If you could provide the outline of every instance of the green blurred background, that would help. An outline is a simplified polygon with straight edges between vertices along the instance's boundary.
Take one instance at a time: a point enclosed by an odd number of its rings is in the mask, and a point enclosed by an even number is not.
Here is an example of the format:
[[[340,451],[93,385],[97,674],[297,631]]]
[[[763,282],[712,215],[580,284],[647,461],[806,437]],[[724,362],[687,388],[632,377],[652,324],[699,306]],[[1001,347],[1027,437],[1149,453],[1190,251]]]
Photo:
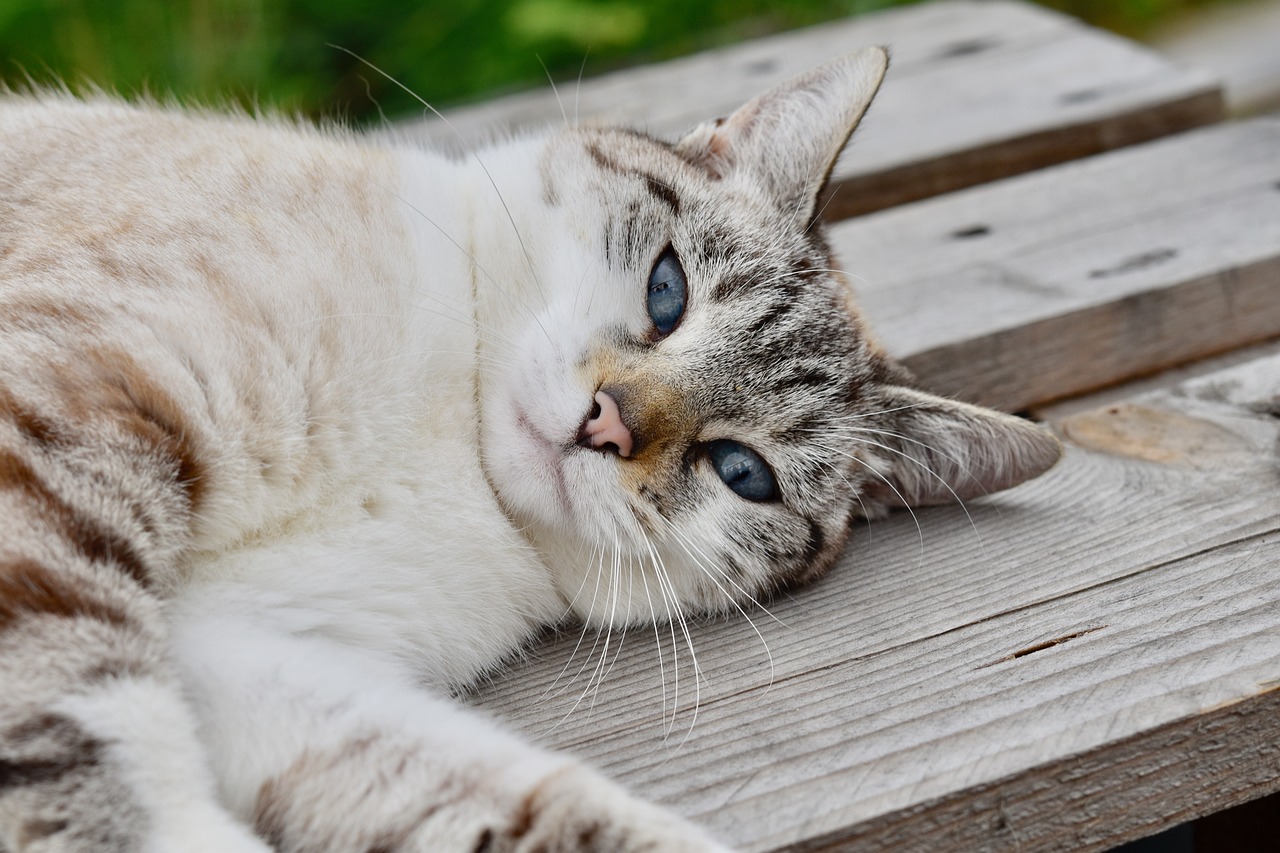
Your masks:
[[[77,90],[95,84],[126,94],[176,95],[186,103],[263,105],[313,116],[338,116],[362,123],[419,112],[410,96],[356,59],[359,55],[437,106],[452,105],[490,94],[576,78],[639,62],[659,60],[776,31],[919,0],[557,0],[117,0],[0,0],[0,79],[10,84],[63,82]],[[1137,35],[1188,8],[1216,0],[1045,0],[1044,4],[1129,35]]]

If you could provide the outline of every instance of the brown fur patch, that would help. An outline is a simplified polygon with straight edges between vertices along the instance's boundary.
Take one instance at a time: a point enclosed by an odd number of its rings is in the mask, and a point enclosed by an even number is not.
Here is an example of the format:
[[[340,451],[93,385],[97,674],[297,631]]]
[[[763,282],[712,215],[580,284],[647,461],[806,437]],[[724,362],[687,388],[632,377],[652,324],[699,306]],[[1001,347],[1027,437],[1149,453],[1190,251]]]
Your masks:
[[[574,771],[573,765],[568,765],[557,770],[542,779],[528,791],[519,804],[513,816],[508,832],[511,839],[517,841],[523,839],[533,828],[536,823],[544,801],[554,796],[553,790],[563,775]]]
[[[264,781],[256,797],[253,818],[253,828],[256,834],[275,850],[284,850],[287,838],[288,819],[288,797],[280,776]]]
[[[93,321],[81,306],[56,300],[36,294],[24,294],[7,300],[0,304],[0,326],[10,329],[33,329],[54,326],[64,330],[73,325],[89,325]]]
[[[0,448],[0,491],[16,491],[22,493],[33,505],[40,518],[88,561],[98,563],[112,562],[144,587],[150,583],[146,564],[126,539],[104,528],[98,521],[69,505],[47,485],[28,462],[11,450]]]
[[[352,737],[332,750],[305,750],[285,771],[261,784],[254,804],[253,825],[256,832],[279,851],[316,850],[330,816],[319,817],[311,812],[316,792],[352,777],[351,763],[376,764],[380,771],[375,782],[364,787],[352,798],[343,798],[344,807],[357,807],[361,800],[383,796],[385,789],[397,786],[409,759],[422,757],[412,753],[408,756],[375,736]],[[403,849],[420,825],[453,801],[466,799],[474,794],[473,788],[449,774],[444,774],[433,791],[424,791],[424,801],[416,811],[401,815],[394,826],[369,827],[369,837],[363,841],[369,851],[391,851]],[[440,796],[431,802],[430,795]]]
[[[159,456],[176,464],[177,484],[182,488],[192,511],[198,506],[204,493],[207,473],[186,414],[170,394],[147,375],[132,357],[120,350],[99,349],[85,353],[97,385],[84,402],[107,414],[126,432],[139,439]]]
[[[48,365],[70,428],[64,431],[68,438],[73,428],[81,437],[105,421],[138,441],[160,459],[174,466],[176,479],[192,511],[198,506],[205,490],[207,471],[202,459],[196,436],[183,409],[170,393],[149,377],[129,354],[121,350],[98,348],[79,353],[75,364]],[[50,443],[59,434],[52,422],[37,415],[19,403],[0,386],[0,417],[11,420],[24,435],[39,444]]]
[[[81,674],[81,682],[87,685],[94,685],[104,681],[122,680],[145,677],[152,674],[145,665],[138,661],[134,661],[118,658],[109,658],[83,670]]]
[[[30,559],[22,559],[0,564],[0,631],[7,630],[27,615],[46,614],[64,618],[89,618],[116,625],[126,625],[129,620],[127,614],[116,606],[95,598],[78,584],[75,579]]]
[[[76,770],[95,767],[100,763],[103,744],[85,733],[75,721],[61,715],[45,713],[0,733],[0,742],[21,746],[32,740],[49,741],[56,751],[54,756],[37,758],[0,758],[0,793],[9,788],[53,782]]]
[[[51,820],[33,819],[25,822],[18,831],[18,844],[20,849],[46,839],[67,829],[70,821],[64,820]]]

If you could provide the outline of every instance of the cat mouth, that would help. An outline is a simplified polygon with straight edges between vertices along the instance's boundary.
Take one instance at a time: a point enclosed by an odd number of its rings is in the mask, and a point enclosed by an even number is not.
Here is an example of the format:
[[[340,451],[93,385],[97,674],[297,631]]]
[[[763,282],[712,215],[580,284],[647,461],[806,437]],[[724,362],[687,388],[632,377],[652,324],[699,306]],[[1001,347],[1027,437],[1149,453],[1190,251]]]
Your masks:
[[[556,499],[562,512],[569,518],[573,519],[573,509],[563,469],[563,453],[561,447],[547,437],[532,423],[523,409],[517,407],[515,411],[517,428],[527,436],[534,447],[543,467],[551,476]]]

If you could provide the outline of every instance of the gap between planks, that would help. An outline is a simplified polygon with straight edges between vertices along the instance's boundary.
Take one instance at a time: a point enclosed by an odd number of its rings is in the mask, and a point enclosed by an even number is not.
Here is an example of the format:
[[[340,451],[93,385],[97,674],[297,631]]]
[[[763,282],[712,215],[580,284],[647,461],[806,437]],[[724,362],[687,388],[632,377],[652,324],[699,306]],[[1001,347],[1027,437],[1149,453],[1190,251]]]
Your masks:
[[[399,127],[395,133],[459,152],[506,132],[568,122],[570,113],[588,123],[622,123],[673,139],[698,123],[724,115],[774,83],[833,57],[870,45],[888,45],[894,59],[882,91],[836,169],[824,217],[835,220],[1216,122],[1224,115],[1221,88],[1208,74],[1172,65],[1154,52],[1028,2],[948,0],[870,14],[584,81],[561,96],[548,88],[445,112],[448,124],[436,118]]]
[[[829,229],[839,265],[848,270],[856,296],[886,348],[910,366],[929,389],[1014,412],[1280,336],[1280,124],[1271,118],[1201,130],[841,223]]]

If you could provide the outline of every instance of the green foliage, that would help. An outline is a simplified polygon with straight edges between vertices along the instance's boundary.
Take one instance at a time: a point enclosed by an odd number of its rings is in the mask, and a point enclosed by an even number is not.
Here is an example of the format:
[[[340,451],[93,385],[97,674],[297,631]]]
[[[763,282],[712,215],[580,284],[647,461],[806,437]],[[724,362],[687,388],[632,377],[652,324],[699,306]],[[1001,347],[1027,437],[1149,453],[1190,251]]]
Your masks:
[[[662,59],[771,32],[911,2],[915,0],[452,0],[137,0],[0,0],[0,79],[13,84],[62,82],[76,89],[95,84],[125,93],[175,94],[185,102],[262,104],[292,112],[346,115],[359,122],[420,111],[410,91],[439,106],[503,91],[595,74],[625,64]],[[1045,0],[1050,5],[1129,32],[1197,0]]]

